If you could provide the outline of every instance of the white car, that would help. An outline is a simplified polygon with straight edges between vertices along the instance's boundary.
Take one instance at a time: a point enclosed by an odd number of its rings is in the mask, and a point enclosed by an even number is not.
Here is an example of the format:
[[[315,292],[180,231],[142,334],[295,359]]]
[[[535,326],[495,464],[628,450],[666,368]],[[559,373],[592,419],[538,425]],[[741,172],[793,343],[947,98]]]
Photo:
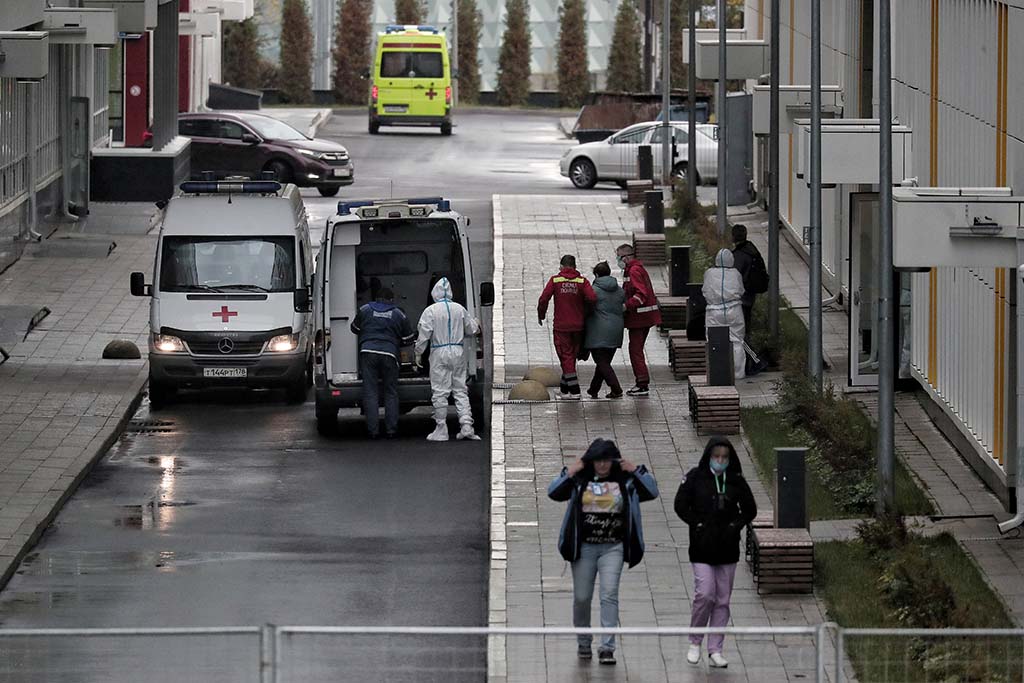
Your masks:
[[[608,181],[622,183],[639,177],[638,164],[638,150],[641,145],[651,145],[655,178],[661,175],[663,126],[661,122],[652,121],[635,124],[621,130],[602,141],[581,144],[566,151],[560,162],[561,175],[569,177],[576,187],[586,189],[593,187],[597,182]],[[717,179],[717,126],[712,124],[697,124],[697,184]],[[686,121],[672,123],[675,146],[673,173],[681,180],[686,179],[688,152],[688,126]]]

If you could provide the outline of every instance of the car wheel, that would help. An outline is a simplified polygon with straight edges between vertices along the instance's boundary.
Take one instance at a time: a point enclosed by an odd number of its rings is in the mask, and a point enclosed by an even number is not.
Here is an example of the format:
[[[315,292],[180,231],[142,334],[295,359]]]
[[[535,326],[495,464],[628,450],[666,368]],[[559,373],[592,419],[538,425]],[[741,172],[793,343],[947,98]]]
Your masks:
[[[173,386],[160,382],[154,380],[150,377],[149,386],[149,390],[150,408],[151,412],[161,410],[169,404],[174,398],[176,391]]]
[[[569,176],[575,186],[581,189],[591,189],[597,182],[597,174],[594,165],[589,159],[583,158],[579,158],[572,161],[569,171]]]
[[[373,135],[377,135],[379,133],[380,125],[378,121],[371,120],[368,125],[368,130],[369,134]]]
[[[451,122],[443,122],[440,127],[440,131],[442,136],[450,136],[452,133],[452,126]]]
[[[288,183],[292,181],[292,169],[285,161],[275,160],[270,162],[265,166],[264,171],[268,171],[274,173],[276,180],[281,183]]]
[[[312,382],[311,379],[310,364],[307,363],[300,377],[286,387],[286,399],[289,404],[300,404],[305,402]]]
[[[315,409],[317,428],[318,433],[323,436],[333,436],[337,435],[339,430],[338,419],[338,409],[324,406],[317,402]]]
[[[321,186],[317,188],[320,195],[324,197],[333,197],[337,195],[340,188],[337,186]]]
[[[681,183],[685,183],[688,182],[688,165],[685,163],[678,163],[673,169],[673,175],[674,179]],[[699,186],[701,183],[701,179],[699,173],[696,173],[695,183]]]

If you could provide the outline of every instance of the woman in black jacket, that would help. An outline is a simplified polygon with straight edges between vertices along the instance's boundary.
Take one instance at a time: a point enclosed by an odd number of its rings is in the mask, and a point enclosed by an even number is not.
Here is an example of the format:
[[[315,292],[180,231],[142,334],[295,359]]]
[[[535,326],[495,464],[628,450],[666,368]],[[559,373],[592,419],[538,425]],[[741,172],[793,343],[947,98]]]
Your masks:
[[[756,505],[750,488],[742,474],[742,468],[733,445],[725,437],[713,437],[708,442],[698,466],[687,473],[679,487],[674,504],[677,515],[689,525],[689,558],[693,567],[695,586],[690,627],[727,626],[730,618],[730,601],[740,550],[740,531],[756,517]],[[729,664],[722,655],[724,634],[710,634],[708,640],[709,659],[711,667],[724,668]],[[687,660],[691,664],[699,663],[702,635],[691,636]]]
[[[635,465],[623,459],[614,441],[597,438],[583,456],[561,472],[548,488],[548,496],[554,501],[568,501],[558,543],[560,555],[571,564],[573,579],[573,626],[589,627],[591,623],[591,604],[595,581],[600,574],[601,627],[618,627],[618,592],[623,565],[634,566],[642,560],[644,549],[640,504],[659,496],[655,478],[644,465]],[[598,651],[600,664],[614,665],[615,635],[603,635]],[[591,659],[592,635],[578,635],[578,658]]]

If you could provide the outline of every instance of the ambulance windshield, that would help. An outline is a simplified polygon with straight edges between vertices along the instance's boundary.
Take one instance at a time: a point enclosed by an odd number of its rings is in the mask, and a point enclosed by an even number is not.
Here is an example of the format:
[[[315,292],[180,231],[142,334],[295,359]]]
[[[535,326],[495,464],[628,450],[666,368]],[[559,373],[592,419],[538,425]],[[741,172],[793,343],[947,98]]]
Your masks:
[[[294,237],[248,237],[244,238],[168,236],[163,239],[160,267],[160,290],[166,292],[219,292],[234,291],[257,292],[280,292],[291,291],[295,288],[294,261]]]
[[[438,51],[427,52],[423,51],[416,52],[406,51],[386,51],[382,53],[381,70],[381,76],[387,78],[444,78],[442,52]]]

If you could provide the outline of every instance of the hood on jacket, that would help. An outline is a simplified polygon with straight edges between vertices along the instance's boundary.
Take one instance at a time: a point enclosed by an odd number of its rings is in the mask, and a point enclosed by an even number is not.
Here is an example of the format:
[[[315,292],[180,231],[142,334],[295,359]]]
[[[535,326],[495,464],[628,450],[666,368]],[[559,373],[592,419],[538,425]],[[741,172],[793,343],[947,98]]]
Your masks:
[[[453,299],[451,284],[447,277],[442,277],[434,285],[431,292],[432,297],[435,302],[440,302],[444,300],[452,301]]]
[[[735,261],[733,253],[727,249],[721,249],[718,253],[715,259],[715,267],[733,268],[735,265]]]
[[[585,463],[590,463],[597,460],[607,459],[614,460],[621,460],[621,454],[617,446],[614,441],[598,438],[593,441],[584,454],[581,459]]]
[[[615,277],[609,275],[595,278],[593,282],[593,286],[609,292],[614,292],[619,286]]]
[[[573,279],[582,277],[580,273],[576,268],[570,267],[561,267],[558,274],[559,276]]]
[[[729,464],[726,471],[727,473],[742,474],[742,467],[734,446],[727,437],[716,436],[709,439],[706,445],[698,467],[700,471],[709,471],[710,456],[714,448],[721,446],[727,447],[729,451]]]

